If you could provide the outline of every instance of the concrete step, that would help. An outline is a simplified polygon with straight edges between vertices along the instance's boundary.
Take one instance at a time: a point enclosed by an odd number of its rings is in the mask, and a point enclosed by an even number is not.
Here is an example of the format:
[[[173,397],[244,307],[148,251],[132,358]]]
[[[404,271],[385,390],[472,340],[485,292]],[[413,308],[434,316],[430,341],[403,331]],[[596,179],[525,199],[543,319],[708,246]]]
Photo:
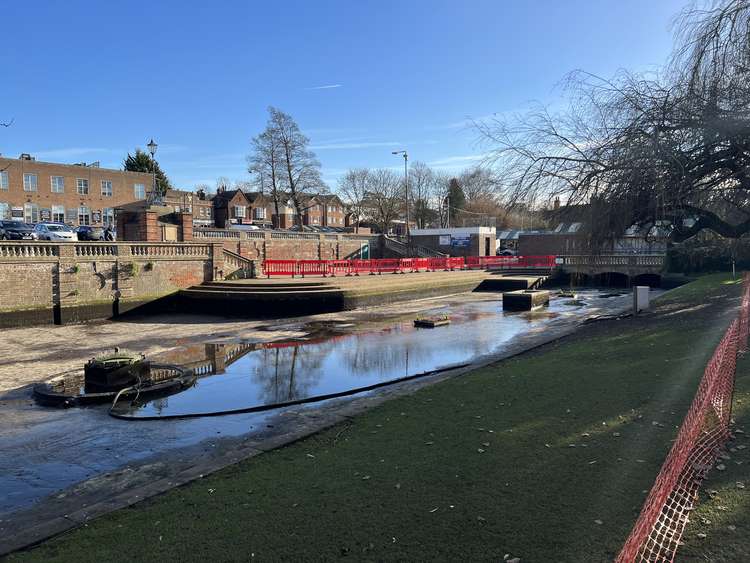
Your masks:
[[[248,293],[259,294],[268,294],[289,292],[301,294],[304,293],[314,293],[322,291],[335,290],[340,290],[339,287],[330,285],[310,286],[294,285],[269,287],[261,285],[233,286],[222,286],[200,285],[191,287],[184,291],[199,291],[203,293],[228,294],[244,294]]]

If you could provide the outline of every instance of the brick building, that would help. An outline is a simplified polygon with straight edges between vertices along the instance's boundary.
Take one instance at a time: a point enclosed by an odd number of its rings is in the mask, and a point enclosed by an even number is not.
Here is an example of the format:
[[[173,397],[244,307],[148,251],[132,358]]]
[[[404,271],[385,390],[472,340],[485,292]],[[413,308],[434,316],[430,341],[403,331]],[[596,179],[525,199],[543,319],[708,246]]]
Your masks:
[[[0,219],[19,219],[31,223],[46,221],[64,222],[73,225],[89,224],[94,225],[114,224],[114,208],[144,199],[153,184],[152,174],[101,168],[97,164],[61,164],[36,161],[32,156],[24,154],[18,159],[0,157]]]
[[[220,188],[212,199],[215,223],[218,228],[229,228],[233,225],[253,225],[265,228],[271,228],[273,224],[274,206],[271,198],[259,192],[245,192],[240,189],[228,190]]]
[[[346,214],[345,205],[337,195],[333,194],[316,194],[305,198],[303,214],[303,224],[307,226],[328,227],[342,228],[346,226],[345,223]]]
[[[197,227],[211,227],[215,226],[214,218],[213,203],[212,199],[202,189],[195,192],[176,189],[168,189],[163,199],[164,205],[172,208],[175,213],[191,213],[193,217],[193,224]]]

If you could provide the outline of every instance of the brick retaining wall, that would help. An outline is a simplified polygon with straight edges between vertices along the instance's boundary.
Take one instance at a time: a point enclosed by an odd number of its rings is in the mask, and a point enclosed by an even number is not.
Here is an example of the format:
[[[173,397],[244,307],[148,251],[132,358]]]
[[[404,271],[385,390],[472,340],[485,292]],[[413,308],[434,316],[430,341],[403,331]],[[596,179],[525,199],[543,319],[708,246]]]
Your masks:
[[[65,323],[97,318],[107,318],[134,307],[169,295],[178,290],[214,279],[215,273],[223,268],[223,246],[220,242],[200,243],[37,243],[2,242],[0,246],[0,326],[14,326],[31,323]]]

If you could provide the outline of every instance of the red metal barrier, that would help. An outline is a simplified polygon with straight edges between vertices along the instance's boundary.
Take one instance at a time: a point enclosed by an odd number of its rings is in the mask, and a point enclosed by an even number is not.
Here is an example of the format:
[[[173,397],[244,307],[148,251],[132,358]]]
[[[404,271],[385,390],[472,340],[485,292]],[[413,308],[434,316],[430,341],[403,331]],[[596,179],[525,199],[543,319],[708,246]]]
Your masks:
[[[370,274],[374,273],[373,264],[377,260],[369,259],[356,259],[351,261],[352,264],[351,269],[354,274],[358,275],[361,273],[366,273]]]
[[[414,261],[417,258],[404,258],[399,260],[399,270],[402,272],[408,271],[413,272],[416,270],[414,269],[415,265]]]
[[[413,258],[413,263],[414,271],[425,271],[429,270],[429,258]]]
[[[498,256],[466,257],[466,268],[473,268],[510,269],[521,268],[549,268],[551,269],[555,267],[555,256],[551,255],[543,256]]]
[[[463,257],[452,257],[447,259],[446,267],[452,271],[458,269],[463,269],[465,262]]]
[[[744,283],[744,293],[741,307],[739,333],[739,351],[744,354],[748,351],[748,342],[750,330],[750,272],[746,272],[743,277]]]
[[[329,260],[328,263],[328,271],[331,276],[341,275],[342,274],[347,276],[351,275],[353,271],[352,264],[352,260]]]
[[[265,275],[270,278],[270,277],[275,275],[290,276],[294,277],[294,275],[298,273],[297,266],[298,261],[294,260],[265,260],[263,263],[263,270]]]
[[[400,266],[401,259],[380,259],[372,261],[376,264],[374,264],[373,271],[379,274],[384,273],[398,273],[401,271]]]
[[[742,329],[743,317],[745,324],[750,313],[750,278],[746,274],[745,279],[743,300],[739,318],[735,320],[726,332],[706,368],[697,392],[670,451],[645,502],[640,514],[616,561],[620,563],[666,561],[673,561],[690,513],[698,497],[698,490],[707,473],[711,469],[728,438],[737,355],[740,347],[747,342],[747,325]]]
[[[306,275],[321,276],[325,277],[328,273],[328,261],[324,260],[298,260],[298,271],[303,278]]]

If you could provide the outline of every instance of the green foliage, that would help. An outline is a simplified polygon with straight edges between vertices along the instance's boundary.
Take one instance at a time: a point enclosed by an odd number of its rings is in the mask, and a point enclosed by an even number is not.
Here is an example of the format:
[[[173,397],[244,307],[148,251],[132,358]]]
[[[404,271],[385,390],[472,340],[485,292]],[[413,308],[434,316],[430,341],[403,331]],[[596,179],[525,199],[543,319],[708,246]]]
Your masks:
[[[150,155],[139,148],[136,148],[134,155],[128,154],[123,163],[124,170],[128,171],[149,173],[153,174],[155,164],[156,172],[156,177],[157,189],[160,195],[164,195],[168,189],[172,187],[170,182],[167,176],[161,169],[158,163],[152,159]],[[147,186],[147,192],[151,191],[151,186]]]
[[[70,272],[74,274],[75,274],[79,273],[80,269],[79,265],[77,263],[70,268]]]

